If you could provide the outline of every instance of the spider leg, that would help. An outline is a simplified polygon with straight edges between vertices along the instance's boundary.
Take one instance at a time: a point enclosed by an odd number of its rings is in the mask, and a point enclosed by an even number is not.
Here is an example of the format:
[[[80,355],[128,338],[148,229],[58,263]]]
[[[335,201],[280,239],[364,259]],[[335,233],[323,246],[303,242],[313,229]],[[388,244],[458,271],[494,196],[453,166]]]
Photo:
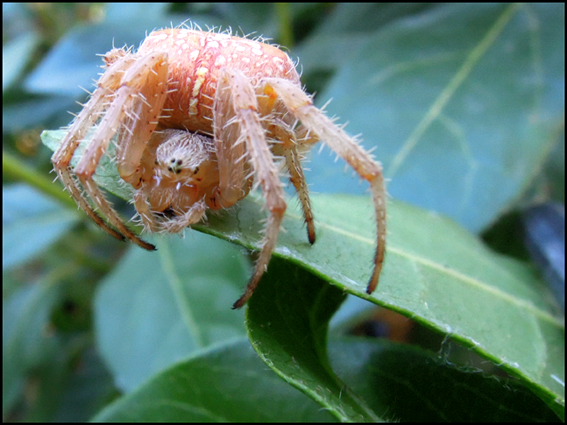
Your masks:
[[[140,87],[137,94],[138,100],[133,102],[134,110],[129,110],[126,114],[125,130],[120,133],[115,155],[117,164],[117,168],[122,179],[137,189],[134,195],[134,205],[145,229],[155,233],[159,230],[158,224],[147,200],[147,187],[151,185],[153,177],[153,169],[157,147],[163,140],[159,132],[155,132],[166,97],[168,88],[167,81],[167,67],[162,67],[161,72],[152,72],[147,74],[148,80],[146,84]],[[144,163],[141,159],[146,158]]]
[[[76,202],[98,226],[111,235],[123,241],[125,237],[107,224],[93,209],[82,194],[77,182],[71,172],[71,161],[80,141],[84,138],[89,128],[93,126],[103,112],[107,104],[111,102],[112,94],[119,84],[123,70],[129,66],[129,58],[123,58],[108,69],[101,78],[97,88],[88,102],[74,121],[59,148],[53,155],[51,160],[58,175]]]
[[[150,174],[154,167],[155,151],[163,139],[158,133],[152,138],[157,125],[167,96],[168,86],[168,74],[167,57],[162,54],[150,55],[148,62],[143,64],[146,80],[138,85],[130,88],[134,91],[134,95],[125,111],[125,120],[123,124],[123,131],[120,132],[115,155],[117,164],[117,168],[122,179],[136,188],[141,186],[143,174]],[[142,162],[143,157],[146,162]]]
[[[295,129],[296,139],[301,141],[301,145],[304,146],[309,147],[321,141],[317,136],[312,134],[304,125],[300,125]]]
[[[150,232],[157,232],[178,233],[193,224],[197,223],[202,220],[205,214],[207,207],[204,196],[199,200],[195,202],[177,204],[172,196],[173,190],[168,194],[158,187],[148,189],[142,188],[136,191],[134,198],[135,205],[145,229]],[[173,201],[169,209],[173,212],[174,217],[170,217],[166,216],[157,220],[155,212],[151,210],[150,203],[147,198],[158,192]],[[189,208],[186,207],[190,204]]]
[[[219,79],[216,98],[214,104],[214,137],[219,167],[219,186],[211,203],[216,209],[227,208],[233,205],[239,200],[245,197],[247,193],[244,188],[244,184],[248,178],[250,172],[248,160],[247,143],[244,138],[240,137],[241,129],[235,106],[231,103],[231,88],[228,75],[227,77]]]
[[[282,147],[287,168],[290,175],[290,180],[296,190],[303,212],[307,229],[308,239],[311,245],[315,243],[316,238],[313,213],[312,212],[308,188],[301,163],[301,155],[297,148],[297,141],[293,132],[285,128],[281,125],[276,125],[271,129],[275,134],[277,139],[282,142]]]
[[[118,142],[128,146],[119,148],[118,164],[119,168],[125,164],[136,164],[136,158],[130,162],[121,161],[120,155],[126,152],[138,151],[140,157],[144,150],[133,148],[144,147],[157,122],[157,116],[152,115],[156,110],[160,111],[163,104],[164,96],[160,96],[162,88],[156,89],[157,101],[153,96],[148,99],[143,94],[148,87],[152,87],[162,81],[167,81],[167,54],[154,53],[138,58],[125,72],[120,86],[115,92],[113,100],[107,110],[82,158],[75,168],[75,174],[96,206],[108,220],[112,226],[129,239],[141,247],[148,250],[155,250],[154,246],[142,240],[124,224],[96,184],[92,177],[103,154],[107,149],[112,138],[119,129],[122,123],[133,124],[131,128],[126,127],[121,134]],[[134,111],[134,115],[128,116],[128,111]],[[143,137],[139,140],[133,140],[137,137]],[[123,135],[127,133],[130,137]]]
[[[277,238],[286,208],[283,190],[276,165],[268,145],[258,112],[258,104],[254,90],[248,78],[238,71],[225,69],[221,74],[217,84],[217,94],[220,98],[214,100],[222,102],[227,100],[221,98],[226,96],[230,99],[243,140],[238,139],[234,144],[237,146],[244,141],[248,153],[247,157],[251,165],[257,181],[262,188],[269,214],[267,226],[260,253],[252,276],[243,295],[234,303],[233,308],[240,308],[245,304],[254,291],[270,260]],[[219,155],[219,169],[229,165],[222,162],[226,160]],[[214,125],[225,125],[222,121]]]
[[[309,96],[297,85],[284,79],[267,78],[263,80],[264,86],[264,93],[271,97],[276,96],[280,98],[286,107],[295,117],[299,119],[305,128],[322,140],[351,166],[361,177],[369,182],[374,203],[377,220],[377,248],[374,261],[375,266],[366,291],[369,295],[376,289],[381,271],[385,253],[386,227],[386,195],[381,164],[375,162],[372,158],[357,142],[338,127],[321,111],[313,105]]]
[[[147,197],[146,191],[142,187],[135,192],[134,199],[134,205],[140,217],[141,222],[145,229],[150,232],[158,232],[159,228],[159,225],[152,212]]]

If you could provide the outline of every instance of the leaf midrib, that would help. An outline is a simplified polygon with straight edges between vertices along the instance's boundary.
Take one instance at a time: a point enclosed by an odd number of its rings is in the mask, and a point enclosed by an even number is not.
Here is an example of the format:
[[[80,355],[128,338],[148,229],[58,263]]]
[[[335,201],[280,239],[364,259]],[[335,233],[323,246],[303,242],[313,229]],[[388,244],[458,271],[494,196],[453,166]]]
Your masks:
[[[393,177],[407,156],[414,148],[430,126],[438,117],[454,94],[474,68],[476,64],[484,54],[494,43],[497,38],[513,15],[519,4],[512,4],[502,14],[479,42],[470,52],[466,57],[464,61],[451,80],[441,92],[422,119],[414,129],[404,144],[391,162],[389,167],[385,173],[389,178]]]

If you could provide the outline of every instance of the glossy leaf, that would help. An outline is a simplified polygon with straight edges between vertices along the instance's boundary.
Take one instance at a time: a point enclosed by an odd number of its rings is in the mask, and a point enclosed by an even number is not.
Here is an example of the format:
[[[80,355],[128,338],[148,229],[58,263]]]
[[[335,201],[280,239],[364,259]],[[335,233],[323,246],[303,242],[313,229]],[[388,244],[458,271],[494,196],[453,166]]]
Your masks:
[[[388,244],[385,264],[378,290],[369,297],[364,291],[370,276],[374,245],[372,210],[369,199],[365,197],[332,195],[328,196],[313,196],[313,209],[317,222],[317,243],[311,247],[307,241],[301,213],[290,204],[276,248],[275,255],[297,264],[346,291],[401,312],[470,346],[481,355],[494,361],[508,372],[525,380],[528,385],[551,405],[564,406],[564,324],[558,309],[547,289],[525,265],[493,253],[476,238],[446,218],[392,201],[388,207]],[[209,223],[195,228],[250,248],[258,249],[263,226],[261,209],[263,202],[258,197],[250,196],[230,210],[209,216]]]
[[[432,355],[415,348],[376,340],[340,339],[329,342],[331,364],[351,386],[377,411],[384,411],[388,419],[400,421],[555,421],[555,417],[543,402],[513,382],[486,377],[474,370],[459,369],[446,363]],[[312,422],[323,421],[330,422],[335,418],[326,410],[322,409],[308,398],[284,383],[261,362],[246,341],[237,341],[204,351],[195,356],[185,360],[158,374],[135,391],[118,399],[96,416],[93,420],[110,422],[119,421],[230,421],[253,422],[257,421]]]
[[[380,339],[342,338],[330,340],[328,359],[326,338],[328,320],[345,296],[340,291],[318,278],[296,266],[291,266],[278,259],[273,259],[266,277],[249,303],[247,314],[247,327],[251,342],[262,359],[284,379],[314,399],[341,421],[376,421],[376,415],[388,420],[413,422],[436,421],[493,421],[558,419],[543,401],[510,379],[487,377],[473,368],[459,368],[448,363],[444,358],[411,346],[394,344]]]
[[[345,298],[344,293],[337,288],[326,284],[323,280],[299,268],[289,265],[278,259],[272,259],[269,271],[249,303],[246,323],[249,337],[253,346],[263,361],[285,380],[318,402],[341,422],[374,422],[380,419],[359,396],[353,393],[334,373],[330,366],[327,356],[327,327],[330,319]]]
[[[339,376],[376,411],[392,422],[526,422],[557,421],[557,417],[545,403],[514,380],[487,376],[477,369],[456,367],[438,356],[408,345],[395,344],[383,339],[343,338],[329,341],[329,353],[331,363]]]
[[[332,417],[311,400],[282,381],[261,362],[245,339],[202,352],[197,356],[183,361],[156,375],[136,391],[123,397],[103,410],[94,420],[112,422],[302,422],[332,422]]]

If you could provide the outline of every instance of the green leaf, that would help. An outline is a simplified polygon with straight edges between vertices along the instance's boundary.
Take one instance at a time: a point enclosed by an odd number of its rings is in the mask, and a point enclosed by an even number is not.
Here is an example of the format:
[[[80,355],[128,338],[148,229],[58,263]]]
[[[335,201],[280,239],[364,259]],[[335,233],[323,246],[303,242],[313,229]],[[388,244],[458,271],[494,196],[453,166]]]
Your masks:
[[[51,278],[21,287],[3,299],[3,418],[17,401],[26,382],[27,373],[31,370],[37,371],[41,365],[50,361],[59,344],[59,339],[45,331],[49,325],[50,313],[56,304],[60,302],[61,290],[60,286],[54,283],[54,275]]]
[[[28,261],[65,234],[78,220],[78,215],[75,211],[67,209],[27,185],[21,184],[15,184],[3,188],[3,245],[2,254],[3,258],[2,265],[4,270]]]
[[[123,199],[132,199],[134,192],[133,188],[122,181],[115,166],[110,159],[110,155],[105,155],[101,159],[96,171],[95,180],[98,184],[110,192]],[[60,145],[67,132],[66,130],[57,130],[49,131],[42,131],[41,138],[43,144],[55,152]],[[89,140],[94,134],[94,128],[87,133],[86,139],[80,142],[76,150],[71,163],[73,167],[79,162],[85,150]],[[110,154],[114,148],[110,147]]]
[[[136,391],[121,398],[97,415],[94,421],[163,422],[328,422],[334,419],[326,412],[321,410],[317,404],[280,380],[277,376],[267,369],[250,347],[248,341],[241,340],[208,350],[192,358],[183,361],[156,375]]]
[[[330,37],[341,38],[341,45],[363,36],[365,42],[357,49],[336,49],[334,54],[343,56],[337,73],[326,88],[318,96],[319,105],[333,98],[328,108],[330,114],[349,121],[347,129],[352,134],[362,133],[366,148],[376,147],[376,157],[384,164],[385,176],[390,179],[388,190],[397,199],[446,214],[470,230],[477,232],[489,225],[514,204],[540,170],[547,155],[559,141],[564,124],[565,36],[565,4],[473,4],[442,5],[428,9],[422,13],[395,20],[372,33],[335,32]],[[341,168],[332,165],[333,158],[323,155],[310,165],[312,171],[308,176],[313,191],[361,193],[366,187],[343,177]],[[325,33],[317,38],[332,45]]]
[[[370,276],[374,247],[372,208],[369,197],[328,195],[312,197],[317,233],[317,243],[311,247],[307,241],[301,212],[290,203],[276,249],[275,255],[297,264],[346,291],[402,313],[463,343],[520,379],[548,403],[564,412],[564,320],[548,289],[536,277],[533,270],[523,264],[494,253],[484,246],[477,238],[446,218],[396,202],[388,204],[388,240],[386,259],[379,287],[370,297],[364,292]],[[209,217],[209,223],[194,228],[256,250],[261,242],[260,234],[263,229],[261,208],[264,202],[252,194],[231,209]],[[122,186],[115,182],[112,189]],[[260,287],[270,283],[262,281]]]
[[[125,391],[131,391],[152,375],[194,352],[221,341],[244,335],[243,313],[232,311],[230,306],[238,296],[247,279],[249,267],[245,258],[237,247],[199,233],[193,232],[184,239],[174,236],[156,239],[157,253],[144,251],[133,246],[112,272],[101,284],[96,295],[95,306],[98,347],[114,375],[118,387]]]
[[[79,96],[82,91],[80,87],[87,89],[92,88],[92,81],[97,75],[103,62],[98,54],[103,54],[115,47],[137,44],[142,40],[147,29],[165,24],[165,17],[159,14],[149,14],[146,7],[146,13],[144,17],[140,16],[129,21],[130,25],[114,22],[104,22],[97,25],[87,26],[76,25],[54,48],[50,50],[43,60],[26,79],[24,88],[33,93]]]
[[[564,419],[564,318],[530,269],[495,255],[453,224],[397,203],[389,205],[387,264],[378,291],[372,298],[363,294],[373,258],[375,225],[367,198],[314,197],[318,241],[313,248],[307,244],[300,211],[290,206],[275,258],[259,288],[278,292],[261,302],[257,292],[251,300],[251,315],[276,317],[282,323],[256,323],[256,346],[274,347],[264,352],[285,379],[301,387],[302,376],[313,380],[302,384],[307,396],[288,386],[287,392],[271,392],[273,386],[285,384],[256,360],[259,369],[273,380],[260,380],[244,360],[253,350],[240,353],[224,339],[243,334],[242,313],[228,310],[247,280],[226,282],[221,269],[239,262],[223,256],[203,257],[208,245],[221,248],[222,244],[199,239],[195,245],[176,244],[158,237],[159,252],[140,257],[121,249],[122,260],[93,240],[108,237],[104,232],[88,235],[94,226],[64,247],[83,244],[99,261],[51,250],[33,262],[41,268],[15,268],[3,277],[7,305],[22,282],[55,268],[67,272],[56,310],[51,297],[35,299],[36,309],[6,308],[5,323],[23,311],[27,316],[39,311],[45,319],[31,327],[18,326],[20,341],[36,334],[65,342],[37,368],[22,370],[17,363],[47,351],[25,343],[13,350],[4,370],[7,416],[39,421],[69,419],[69,415],[53,415],[63,400],[83,421],[106,393],[80,374],[91,367],[82,352],[94,336],[88,308],[101,275],[120,263],[120,285],[100,287],[101,300],[112,309],[97,305],[95,336],[115,379],[126,392],[122,418],[134,411],[136,418],[202,420],[177,409],[194,408],[207,415],[227,411],[226,419],[299,420],[382,417],[388,420],[512,420],[554,420],[496,366],[475,357],[474,350],[503,365],[524,385],[535,391]],[[366,147],[374,146],[390,174],[398,157],[398,171],[391,175],[390,192],[400,199],[450,214],[469,229],[478,230],[526,197],[526,185],[534,186],[538,196],[550,194],[547,181],[538,180],[548,167],[560,171],[552,178],[564,181],[564,151],[557,149],[550,164],[540,162],[564,130],[564,5],[483,5],[373,4],[274,6],[210,4],[25,7],[6,5],[8,42],[24,32],[40,34],[41,51],[10,87],[4,119],[6,150],[32,155],[31,128],[51,116],[51,129],[68,123],[69,106],[79,85],[88,88],[101,66],[99,56],[112,46],[138,45],[147,31],[189,18],[204,28],[222,25],[297,43],[290,55],[305,71],[303,80],[320,105],[334,96],[330,114],[339,113],[351,133],[363,132]],[[331,340],[327,362],[325,335],[329,315],[341,298],[341,290],[359,295],[348,300],[371,307],[379,301],[441,332],[441,360],[408,347],[392,346],[376,341]],[[265,212],[262,198],[254,195],[199,228],[256,249]],[[326,156],[314,156],[307,179],[314,191],[363,191],[367,186],[348,179]],[[60,182],[51,184],[47,151],[39,149],[27,161],[53,189],[50,196],[63,195]],[[442,355],[451,348],[450,362],[473,358],[499,379],[447,366]],[[111,163],[98,168],[107,185],[130,201],[133,193],[119,180]],[[211,357],[224,349],[232,353],[222,371]],[[196,372],[177,367],[197,359],[203,367]],[[160,391],[137,394],[162,378]],[[503,252],[512,252],[520,240],[512,238]],[[267,408],[257,415],[255,399]],[[79,387],[70,382],[70,373],[82,383]],[[465,342],[468,347],[456,347],[455,338]],[[316,409],[321,415],[296,414]],[[312,300],[312,304],[294,305],[298,300]],[[314,291],[304,295],[301,283]],[[87,219],[73,204],[71,211]],[[159,291],[153,291],[150,282],[156,280]],[[222,393],[216,404],[211,396]]]
[[[38,36],[33,32],[25,32],[12,40],[11,40],[3,46],[3,68],[2,89],[3,91],[10,87],[21,75],[23,70],[30,59],[38,43]]]
[[[80,365],[77,367],[73,368],[71,376],[65,376],[64,387],[61,391],[63,394],[57,413],[51,418],[53,422],[60,423],[83,423],[89,420],[105,406],[108,404],[108,401],[116,397],[117,391],[113,383],[112,377],[94,347],[90,346],[80,354],[80,358],[72,359]]]
[[[345,298],[345,294],[337,288],[327,284],[321,279],[297,267],[292,267],[275,257],[270,264],[269,271],[249,303],[246,326],[251,343],[263,361],[287,382],[294,386],[318,402],[341,422],[374,422],[379,420],[375,413],[356,395],[337,378],[330,366],[326,351],[327,326],[330,319]]]
[[[357,51],[368,39],[369,34],[374,33],[389,22],[397,20],[431,7],[426,3],[336,3],[327,17],[303,43],[292,50],[292,56],[300,57],[300,64],[302,71],[302,77],[306,76],[309,80],[310,74],[323,70],[329,70],[334,71],[343,67],[345,63],[349,62],[353,52]]]
[[[471,422],[557,422],[557,417],[545,403],[513,379],[487,377],[478,369],[455,367],[437,355],[425,351],[413,346],[397,344],[381,339],[342,338],[330,341],[329,352],[331,363],[339,376],[376,411],[393,422]]]
[[[327,321],[344,298],[340,291],[301,269],[275,258],[270,265],[269,271],[249,303],[247,314],[247,327],[251,342],[262,359],[285,380],[310,396],[341,421],[375,421],[377,415],[390,420],[411,422],[422,421],[467,421],[556,420],[557,418],[545,403],[513,380],[485,377],[479,370],[458,368],[449,364],[442,358],[414,347],[393,344],[384,340],[352,338],[330,341],[330,365],[327,356]]]

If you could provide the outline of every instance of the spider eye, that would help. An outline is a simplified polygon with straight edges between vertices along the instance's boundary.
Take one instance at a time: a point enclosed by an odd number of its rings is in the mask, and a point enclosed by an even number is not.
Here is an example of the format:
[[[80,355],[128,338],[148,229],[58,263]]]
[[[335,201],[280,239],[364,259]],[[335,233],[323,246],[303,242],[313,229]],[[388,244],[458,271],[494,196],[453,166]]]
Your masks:
[[[172,158],[170,162],[173,163],[175,163],[176,159],[175,161],[175,158]]]
[[[173,170],[171,166],[169,166],[168,169],[168,171],[172,172]]]
[[[196,167],[193,173],[193,174],[197,174],[199,171],[199,167]]]
[[[178,159],[177,161],[177,165],[179,166],[182,165],[183,162],[182,159]]]

